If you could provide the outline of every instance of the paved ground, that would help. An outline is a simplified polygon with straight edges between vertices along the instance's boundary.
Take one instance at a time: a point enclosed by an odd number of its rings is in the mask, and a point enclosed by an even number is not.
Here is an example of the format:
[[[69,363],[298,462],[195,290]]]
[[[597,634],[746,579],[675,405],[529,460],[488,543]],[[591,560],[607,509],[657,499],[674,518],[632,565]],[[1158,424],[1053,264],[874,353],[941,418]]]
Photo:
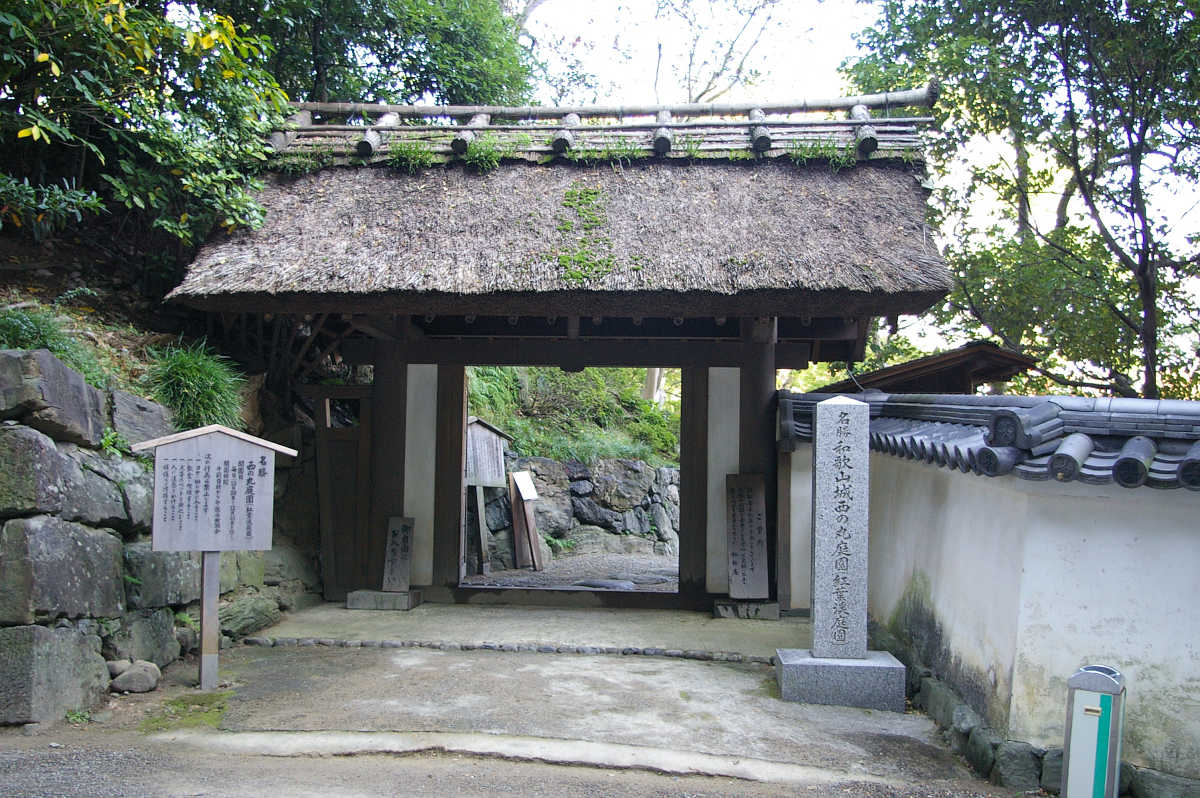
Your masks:
[[[33,737],[11,730],[0,732],[0,793],[6,795],[396,795],[931,796],[995,796],[1011,794],[973,779],[960,761],[939,743],[933,724],[925,716],[796,704],[778,700],[773,671],[768,665],[642,656],[312,645],[277,647],[238,646],[221,653],[223,689],[231,692],[219,728],[174,728],[146,735],[136,729],[144,717],[161,715],[167,699],[197,696],[195,662],[173,664],[156,693],[114,698],[93,724],[39,729]],[[581,639],[634,643],[638,633],[662,646],[703,647],[674,629],[693,629],[721,647],[763,650],[771,636],[796,637],[803,622],[714,621],[692,613],[577,611],[484,608],[489,634],[500,641],[579,635]],[[350,613],[373,617],[355,622],[327,606],[296,615],[267,634],[290,630],[321,638],[339,620],[371,639],[407,637],[427,628],[434,640],[473,636],[480,608],[438,607],[427,613]]]
[[[539,572],[528,569],[497,569],[486,575],[469,575],[461,580],[464,585],[533,588],[549,588],[568,589],[572,587],[648,592],[678,592],[678,556],[592,552],[556,557],[546,562],[544,570]]]

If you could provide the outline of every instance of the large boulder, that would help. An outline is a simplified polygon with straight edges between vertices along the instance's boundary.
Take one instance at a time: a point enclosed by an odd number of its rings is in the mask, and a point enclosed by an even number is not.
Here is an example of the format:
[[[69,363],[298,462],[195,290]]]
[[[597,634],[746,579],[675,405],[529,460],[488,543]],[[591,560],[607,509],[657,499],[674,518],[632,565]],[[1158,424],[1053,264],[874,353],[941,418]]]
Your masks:
[[[621,512],[640,506],[655,484],[657,476],[654,468],[639,460],[623,459],[607,459],[597,461],[591,470],[593,489],[592,495],[600,504]]]
[[[602,527],[613,533],[618,533],[622,530],[623,522],[623,515],[600,505],[591,497],[573,496],[571,501],[575,518],[583,525]]]
[[[106,399],[104,394],[87,383],[80,374],[67,367],[46,349],[34,350],[0,350],[0,419],[16,419],[56,439],[95,447],[100,444],[106,426]]]
[[[171,434],[176,431],[171,412],[164,406],[121,390],[111,391],[112,408],[112,428],[129,443],[134,444]]]
[[[153,551],[150,541],[140,541],[125,545],[123,554],[125,570],[127,576],[125,588],[127,606],[133,609],[145,609],[185,604],[199,599],[201,569],[198,557],[192,552]]]
[[[132,663],[130,667],[123,670],[110,684],[110,688],[113,692],[134,693],[141,693],[150,692],[156,689],[161,678],[161,672],[159,668],[154,662],[140,660]]]
[[[263,568],[263,583],[267,585],[278,585],[291,581],[299,581],[308,588],[315,589],[320,586],[320,578],[314,556],[291,545],[285,539],[275,538],[272,549],[261,553]]]
[[[599,553],[628,554],[639,554],[648,555],[654,553],[654,543],[647,539],[634,536],[612,534],[604,529],[591,525],[581,525],[572,529],[566,538],[572,545],[564,552],[564,556]]]
[[[102,652],[105,658],[111,660],[126,659],[150,661],[162,668],[178,659],[180,653],[180,645],[176,637],[174,614],[170,608],[164,607],[156,610],[141,610],[125,615],[120,622],[120,626],[104,638]]]
[[[102,703],[109,682],[108,670],[100,653],[98,638],[70,627],[52,629],[42,626],[25,625],[0,629],[0,724],[40,723],[61,719],[69,710],[88,710]]]
[[[58,513],[62,506],[62,480],[65,464],[52,439],[37,430],[6,421],[0,428],[0,518],[37,513]]]
[[[124,594],[122,574],[122,543],[111,530],[97,530],[51,516],[41,516],[9,520],[0,531],[0,624],[24,624],[61,617],[116,617],[124,613]]]
[[[221,632],[235,638],[240,638],[277,622],[281,616],[277,601],[253,591],[233,597],[226,605],[220,607],[218,611]]]
[[[1041,762],[1034,749],[1029,743],[1017,741],[1004,741],[996,747],[991,779],[996,784],[1013,789],[1037,791],[1040,785]]]

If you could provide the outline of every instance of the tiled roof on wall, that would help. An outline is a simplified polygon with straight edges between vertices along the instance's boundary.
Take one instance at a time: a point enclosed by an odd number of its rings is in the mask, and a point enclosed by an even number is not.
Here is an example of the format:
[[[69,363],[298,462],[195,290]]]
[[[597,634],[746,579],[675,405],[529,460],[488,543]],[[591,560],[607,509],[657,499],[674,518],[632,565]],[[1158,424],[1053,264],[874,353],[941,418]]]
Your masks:
[[[1115,483],[1124,487],[1185,488],[1200,491],[1200,402],[1174,400],[1110,399],[1050,396],[1042,397],[896,394],[868,391],[851,396],[870,405],[870,445],[873,450],[992,478],[1010,473],[1027,480],[1077,481],[1099,485]],[[778,397],[778,448],[793,451],[798,442],[812,440],[814,405],[837,394],[798,394],[780,390]]]

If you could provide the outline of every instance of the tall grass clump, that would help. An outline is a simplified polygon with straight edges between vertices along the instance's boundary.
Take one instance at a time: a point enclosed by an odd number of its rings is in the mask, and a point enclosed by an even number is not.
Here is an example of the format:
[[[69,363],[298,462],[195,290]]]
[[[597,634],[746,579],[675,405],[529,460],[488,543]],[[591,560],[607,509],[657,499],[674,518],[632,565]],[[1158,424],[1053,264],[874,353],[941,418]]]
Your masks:
[[[173,346],[154,352],[148,374],[149,387],[155,399],[172,410],[176,426],[181,430],[213,424],[219,424],[239,430],[244,426],[241,416],[242,404],[240,390],[244,380],[228,359],[209,350],[203,340],[189,346]]]
[[[100,388],[104,388],[107,376],[95,353],[68,330],[64,328],[65,320],[51,310],[39,308],[21,308],[0,311],[0,348],[30,350],[47,349],[67,366],[80,373],[88,383]]]

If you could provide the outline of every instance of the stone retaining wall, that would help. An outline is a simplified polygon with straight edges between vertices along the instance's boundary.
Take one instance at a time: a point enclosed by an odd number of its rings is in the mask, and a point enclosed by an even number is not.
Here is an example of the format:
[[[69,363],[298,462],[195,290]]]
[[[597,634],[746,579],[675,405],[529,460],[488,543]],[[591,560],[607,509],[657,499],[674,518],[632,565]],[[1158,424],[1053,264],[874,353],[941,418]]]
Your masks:
[[[105,660],[147,660],[161,668],[196,647],[200,570],[198,554],[151,551],[153,465],[104,447],[106,432],[117,433],[130,444],[175,432],[166,408],[122,391],[100,392],[46,351],[0,350],[0,725],[60,720],[68,710],[88,709],[99,703],[110,683]],[[274,550],[222,554],[220,616],[223,635],[237,639],[276,621],[282,611],[320,601],[315,473],[311,440],[295,463],[281,463],[276,478]],[[302,433],[292,429],[290,444]]]
[[[590,467],[576,461],[562,462],[540,457],[520,457],[506,452],[506,471],[530,471],[539,498],[532,504],[538,533],[552,542],[542,546],[545,558],[600,552],[674,555],[678,553],[679,513],[679,469],[667,467],[653,467],[643,461],[627,459],[601,459]],[[485,521],[488,532],[489,557],[495,568],[515,568],[512,540],[512,514],[507,489],[485,488]],[[468,500],[467,529],[476,529],[474,498]],[[476,562],[475,552],[469,551],[468,562]],[[477,544],[473,536],[468,535],[469,547]]]

